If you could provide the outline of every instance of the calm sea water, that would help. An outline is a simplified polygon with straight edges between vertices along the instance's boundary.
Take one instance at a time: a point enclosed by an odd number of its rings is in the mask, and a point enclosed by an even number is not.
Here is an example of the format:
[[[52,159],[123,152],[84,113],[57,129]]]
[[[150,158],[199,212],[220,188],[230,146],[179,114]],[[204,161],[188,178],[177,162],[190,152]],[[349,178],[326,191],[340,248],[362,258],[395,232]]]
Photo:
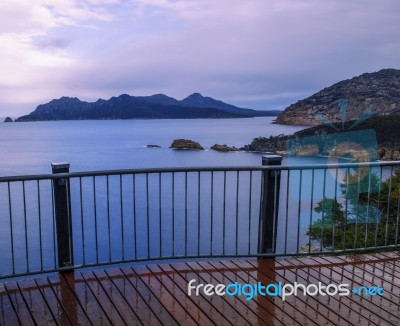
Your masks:
[[[98,177],[95,184],[93,178],[70,179],[74,243],[74,257],[76,263],[117,260],[125,258],[167,255],[222,253],[223,247],[232,255],[238,247],[239,253],[257,249],[257,241],[261,174],[256,172],[251,175],[247,172],[238,175],[234,172],[226,172],[226,182],[224,172],[217,172],[212,176],[206,173],[201,176],[196,173],[183,174],[169,175],[152,175],[124,176]],[[154,120],[76,121],[62,121],[0,124],[0,176],[45,173],[51,173],[50,163],[63,161],[71,163],[71,171],[90,171],[94,170],[186,166],[226,166],[261,165],[261,154],[240,152],[221,153],[208,149],[216,143],[240,147],[251,142],[254,137],[292,133],[303,128],[273,124],[273,116],[247,119]],[[40,192],[36,182],[29,181],[24,183],[0,183],[0,274],[11,274],[13,265],[17,272],[37,270],[42,262],[44,268],[55,267],[54,227],[51,188],[51,181],[40,182]],[[288,232],[288,249],[294,249],[298,238],[301,246],[309,242],[306,233],[310,220],[315,214],[309,211],[311,199],[306,197],[311,188],[310,177],[304,173],[300,191],[303,195],[301,204],[291,205],[287,214],[282,213],[282,218],[278,223],[278,249],[282,251],[286,225],[294,225]],[[289,197],[298,203],[299,183],[298,174],[292,173],[290,187],[281,187],[280,210],[284,211]],[[207,151],[177,151],[168,148],[173,140],[178,138],[186,138],[200,142]],[[316,175],[315,192],[322,196],[321,176]],[[319,158],[303,158],[301,164],[320,162]],[[299,209],[304,216],[304,223],[298,220]],[[146,148],[150,144],[159,145],[163,148]],[[287,173],[282,175],[282,184],[286,184]],[[301,233],[296,234],[297,225],[301,227]],[[332,195],[334,188],[327,190]],[[186,232],[190,236],[184,241]],[[184,191],[187,186],[187,197]]]
[[[70,162],[72,171],[157,167],[188,166],[259,165],[261,161],[260,154],[250,153],[220,153],[208,149],[215,143],[231,145],[239,147],[250,143],[254,137],[294,133],[303,127],[285,126],[273,124],[274,117],[260,117],[245,119],[206,119],[184,120],[146,120],[70,121],[31,122],[21,123],[0,123],[0,176],[39,173],[51,173],[50,163],[55,162]],[[197,141],[208,150],[199,152],[193,151],[176,151],[168,148],[173,140],[179,138],[185,138]],[[162,145],[162,148],[146,148],[150,144]]]

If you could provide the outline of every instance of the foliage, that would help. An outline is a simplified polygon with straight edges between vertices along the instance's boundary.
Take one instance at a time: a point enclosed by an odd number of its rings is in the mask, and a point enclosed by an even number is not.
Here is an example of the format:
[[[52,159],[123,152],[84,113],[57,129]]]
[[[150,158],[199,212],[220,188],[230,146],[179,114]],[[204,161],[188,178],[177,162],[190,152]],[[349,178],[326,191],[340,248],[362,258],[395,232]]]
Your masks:
[[[381,174],[366,168],[360,168],[345,174],[340,188],[343,198],[343,202],[329,198],[325,198],[318,203],[314,210],[321,217],[312,223],[307,233],[312,239],[320,242],[322,247],[336,249],[352,249],[396,244],[399,232],[400,176],[400,170],[390,171],[389,176],[381,181]]]

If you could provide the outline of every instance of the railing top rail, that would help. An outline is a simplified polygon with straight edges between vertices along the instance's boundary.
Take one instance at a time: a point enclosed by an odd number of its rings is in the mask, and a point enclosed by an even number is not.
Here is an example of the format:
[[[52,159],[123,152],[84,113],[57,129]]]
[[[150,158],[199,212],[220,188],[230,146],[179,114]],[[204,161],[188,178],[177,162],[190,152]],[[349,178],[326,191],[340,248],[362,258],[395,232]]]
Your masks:
[[[4,182],[25,181],[45,180],[67,178],[86,177],[114,175],[139,174],[166,173],[202,172],[235,171],[254,171],[277,170],[304,170],[327,169],[339,169],[348,168],[371,167],[400,166],[400,161],[379,161],[377,162],[347,163],[312,164],[285,166],[286,165],[278,166],[218,166],[190,167],[151,168],[128,169],[108,170],[77,172],[53,174],[25,175],[0,177],[0,183]]]

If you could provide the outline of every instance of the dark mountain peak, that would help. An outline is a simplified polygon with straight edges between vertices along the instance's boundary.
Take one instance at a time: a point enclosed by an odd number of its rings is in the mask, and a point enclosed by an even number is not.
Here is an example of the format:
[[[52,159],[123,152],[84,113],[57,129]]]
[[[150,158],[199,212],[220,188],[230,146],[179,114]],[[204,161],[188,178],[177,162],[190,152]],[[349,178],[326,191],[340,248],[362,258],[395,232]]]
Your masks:
[[[197,107],[205,107],[203,106],[210,107],[221,108],[221,105],[224,106],[228,105],[232,107],[235,107],[221,101],[213,99],[213,98],[204,96],[199,93],[193,93],[181,101],[179,102],[189,105]]]
[[[72,103],[76,102],[74,103],[83,102],[76,97],[71,97],[63,96],[58,99],[54,99],[49,102],[50,103],[58,102],[62,102],[66,103],[67,102]]]
[[[274,115],[267,112],[239,108],[214,99],[209,97],[203,97],[200,93],[195,93],[181,101],[177,100],[164,94],[155,94],[151,96],[131,96],[127,94],[122,94],[117,97],[111,97],[109,100],[99,99],[95,102],[87,102],[81,101],[77,98],[65,97],[38,106],[36,110],[25,116],[20,117],[16,121],[66,120],[97,119],[165,119],[198,118],[237,118]]]
[[[164,94],[155,94],[147,97],[143,97],[143,99],[144,99],[150,103],[165,105],[169,106],[170,105],[178,105],[180,104],[179,101],[174,98],[168,96]]]
[[[201,94],[197,92],[196,92],[192,94],[187,97],[186,99],[198,99],[203,98],[205,97]]]
[[[172,97],[170,97],[164,94],[160,93],[156,94],[149,96],[149,98],[160,99],[172,99]]]

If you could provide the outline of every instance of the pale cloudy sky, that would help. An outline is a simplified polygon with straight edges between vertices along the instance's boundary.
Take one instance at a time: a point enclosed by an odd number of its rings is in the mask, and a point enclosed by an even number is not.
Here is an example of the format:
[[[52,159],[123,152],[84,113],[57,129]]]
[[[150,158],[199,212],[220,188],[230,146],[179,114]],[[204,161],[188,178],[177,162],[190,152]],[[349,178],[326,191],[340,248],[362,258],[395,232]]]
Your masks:
[[[333,83],[366,72],[371,72],[386,68],[400,68],[400,1],[392,0],[159,0],[0,0],[0,116],[18,116],[34,110],[37,105],[62,96],[71,96],[90,101],[122,94],[143,95],[162,93],[181,99],[195,91],[239,106],[258,109],[271,109],[282,108]]]

